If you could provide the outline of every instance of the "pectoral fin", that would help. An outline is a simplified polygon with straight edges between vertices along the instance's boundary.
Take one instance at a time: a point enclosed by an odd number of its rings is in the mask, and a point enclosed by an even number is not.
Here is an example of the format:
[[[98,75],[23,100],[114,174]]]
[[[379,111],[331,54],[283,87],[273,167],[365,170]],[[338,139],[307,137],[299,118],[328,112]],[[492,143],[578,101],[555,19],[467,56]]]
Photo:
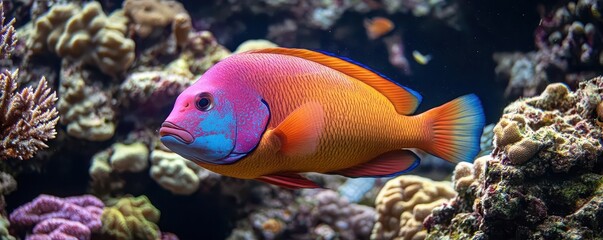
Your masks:
[[[279,173],[281,174],[276,174],[258,177],[256,180],[276,185],[281,187],[293,189],[306,188],[320,188],[320,186],[308,179],[296,173]]]
[[[270,133],[275,137],[277,137],[280,143],[280,147],[279,151],[286,155],[305,155],[314,153],[318,147],[321,134],[324,130],[324,113],[322,107],[319,103],[312,102],[304,104],[294,111],[282,122],[274,129]]]
[[[411,151],[407,150],[397,150],[388,152],[381,155],[368,162],[349,168],[337,171],[331,172],[331,174],[336,174],[348,177],[385,177],[396,176],[410,171],[418,166],[420,162],[420,158]]]

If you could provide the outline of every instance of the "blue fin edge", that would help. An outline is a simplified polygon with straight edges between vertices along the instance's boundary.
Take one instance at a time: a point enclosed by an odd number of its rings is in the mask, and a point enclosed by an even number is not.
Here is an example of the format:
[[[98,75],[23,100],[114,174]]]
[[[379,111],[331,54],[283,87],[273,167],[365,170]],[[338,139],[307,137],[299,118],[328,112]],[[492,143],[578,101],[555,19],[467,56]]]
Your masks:
[[[338,58],[350,63],[353,64],[360,66],[370,71],[391,82],[404,89],[410,93],[415,97],[417,98],[418,104],[419,106],[422,101],[422,97],[423,98],[418,92],[407,87],[402,85],[383,74],[377,71],[366,65],[349,58],[348,57],[340,56],[330,52],[322,50],[312,49],[312,51],[318,52],[329,56]]]

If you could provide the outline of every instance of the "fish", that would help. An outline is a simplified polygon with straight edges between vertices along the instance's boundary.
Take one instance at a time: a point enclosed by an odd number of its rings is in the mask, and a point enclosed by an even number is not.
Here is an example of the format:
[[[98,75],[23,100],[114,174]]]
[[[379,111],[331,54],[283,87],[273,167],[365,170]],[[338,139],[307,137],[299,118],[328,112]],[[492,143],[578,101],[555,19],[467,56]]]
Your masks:
[[[369,39],[373,40],[385,35],[393,30],[395,27],[394,23],[390,20],[386,18],[382,17],[375,17],[371,19],[365,19],[364,24]]]
[[[218,62],[178,96],[171,112],[159,129],[160,140],[169,149],[202,167],[222,175],[243,179],[253,179],[287,188],[320,188],[321,186],[302,175],[309,172],[340,175],[348,177],[381,177],[396,176],[410,171],[420,164],[420,159],[412,150],[419,149],[451,162],[470,161],[478,154],[481,133],[484,125],[484,114],[479,98],[473,94],[465,95],[420,114],[412,115],[422,100],[420,94],[353,60],[326,52],[292,48],[268,48],[235,54]]]
[[[416,50],[415,49],[412,53],[413,57],[416,62],[420,64],[425,65],[432,59],[432,56],[430,55],[424,55],[418,51]]]

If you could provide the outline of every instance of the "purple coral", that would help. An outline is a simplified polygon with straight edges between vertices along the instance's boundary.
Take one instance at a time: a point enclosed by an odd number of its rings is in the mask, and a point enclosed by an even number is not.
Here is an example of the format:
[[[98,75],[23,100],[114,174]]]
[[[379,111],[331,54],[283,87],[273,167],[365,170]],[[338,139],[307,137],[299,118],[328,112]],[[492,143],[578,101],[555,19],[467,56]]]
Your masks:
[[[88,228],[92,232],[99,231],[102,225],[101,218],[104,206],[103,202],[97,198],[91,195],[87,195],[63,198],[47,195],[41,195],[31,202],[24,205],[16,209],[10,214],[10,222],[17,226],[28,227],[38,224],[47,219],[64,219],[79,222]]]
[[[86,226],[79,222],[64,219],[56,218],[51,218],[43,221],[34,227],[33,232],[34,234],[27,236],[27,240],[63,240],[80,239],[78,240],[90,239],[91,235],[90,229]]]

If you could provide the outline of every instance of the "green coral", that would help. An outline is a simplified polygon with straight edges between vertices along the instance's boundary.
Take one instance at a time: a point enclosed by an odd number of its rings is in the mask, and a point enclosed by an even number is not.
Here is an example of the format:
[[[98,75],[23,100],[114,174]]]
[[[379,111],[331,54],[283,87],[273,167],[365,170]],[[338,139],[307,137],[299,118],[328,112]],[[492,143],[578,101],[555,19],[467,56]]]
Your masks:
[[[101,217],[103,223],[102,234],[112,239],[124,240],[129,239],[159,239],[161,234],[160,230],[156,223],[159,221],[160,215],[160,211],[152,205],[150,201],[146,196],[143,195],[138,197],[129,197],[120,199],[114,206],[105,208]]]

